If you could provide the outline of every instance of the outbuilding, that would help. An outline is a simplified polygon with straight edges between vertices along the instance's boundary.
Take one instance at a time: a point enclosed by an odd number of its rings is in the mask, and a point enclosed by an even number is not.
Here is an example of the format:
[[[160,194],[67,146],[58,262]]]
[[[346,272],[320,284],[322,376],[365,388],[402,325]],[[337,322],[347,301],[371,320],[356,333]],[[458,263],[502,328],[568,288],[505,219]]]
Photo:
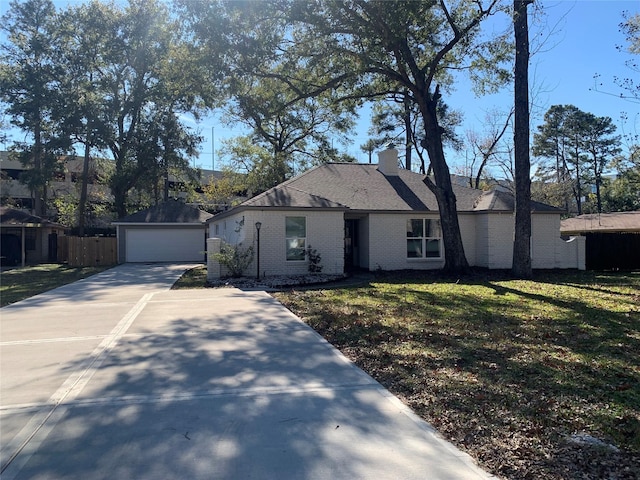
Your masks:
[[[575,217],[562,220],[561,227],[561,233],[565,236],[583,236],[586,240],[586,268],[590,270],[607,270],[612,269],[635,270],[640,269],[640,211],[632,211],[630,212],[622,212],[585,214]]]
[[[57,241],[58,235],[64,235],[64,226],[51,221],[14,208],[3,206],[0,210],[0,224],[1,240],[0,257],[3,265],[24,265],[28,263],[33,264],[57,261]]]
[[[206,262],[206,221],[211,218],[212,214],[186,204],[178,200],[171,199],[165,202],[122,218],[112,224],[116,226],[118,250],[118,262]]]

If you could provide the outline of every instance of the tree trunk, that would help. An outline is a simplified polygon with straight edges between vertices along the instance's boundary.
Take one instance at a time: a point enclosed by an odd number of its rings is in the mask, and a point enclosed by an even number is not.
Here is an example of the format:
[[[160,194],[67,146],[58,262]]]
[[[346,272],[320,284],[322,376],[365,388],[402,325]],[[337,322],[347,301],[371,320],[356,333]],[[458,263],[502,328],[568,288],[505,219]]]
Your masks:
[[[582,185],[580,176],[581,174],[579,163],[579,159],[576,163],[576,172],[575,191],[574,195],[576,200],[577,208],[577,214],[582,216]],[[576,152],[577,158],[579,158],[579,154],[580,153]]]
[[[46,187],[43,183],[44,178],[43,171],[43,164],[42,160],[43,154],[40,119],[38,122],[35,126],[34,135],[33,168],[35,177],[32,188],[33,202],[33,213],[38,216],[45,216],[45,211],[44,201]],[[38,113],[38,120],[41,117]]]
[[[127,215],[126,206],[127,189],[117,182],[112,179],[110,186],[114,200],[114,209],[116,213],[118,219],[125,217]]]
[[[86,209],[88,189],[88,181],[90,161],[90,153],[91,133],[90,128],[88,125],[83,162],[82,179],[80,197],[78,207],[78,232],[79,236],[84,236],[86,221]]]
[[[515,61],[514,110],[515,115],[514,138],[515,188],[515,232],[513,252],[512,273],[518,278],[531,278],[532,274],[531,253],[531,191],[529,145],[529,109],[528,86],[528,73],[529,51],[527,8],[534,0],[514,0],[514,27],[516,51]]]
[[[424,180],[426,185],[430,188],[436,197],[439,211],[442,230],[445,259],[444,270],[448,272],[464,272],[470,269],[465,254],[458,220],[456,198],[454,193],[448,166],[446,162],[442,142],[442,131],[438,123],[436,106],[439,98],[438,88],[431,99],[423,98],[418,99],[425,126],[426,147],[430,161],[430,167],[434,173],[435,183],[431,182],[428,176]]]
[[[598,214],[602,213],[601,187],[602,181],[602,170],[599,168],[597,156],[594,152],[593,156],[594,168],[594,177],[595,181],[596,193],[597,208]]]
[[[408,91],[405,91],[403,99],[404,112],[405,134],[405,166],[406,170],[411,171],[412,169],[412,156],[411,133],[412,127],[411,122],[411,118],[410,99]]]
[[[165,158],[164,163],[165,161],[163,179],[163,201],[166,202],[169,200],[169,183],[170,185],[169,170],[167,165],[167,161]]]

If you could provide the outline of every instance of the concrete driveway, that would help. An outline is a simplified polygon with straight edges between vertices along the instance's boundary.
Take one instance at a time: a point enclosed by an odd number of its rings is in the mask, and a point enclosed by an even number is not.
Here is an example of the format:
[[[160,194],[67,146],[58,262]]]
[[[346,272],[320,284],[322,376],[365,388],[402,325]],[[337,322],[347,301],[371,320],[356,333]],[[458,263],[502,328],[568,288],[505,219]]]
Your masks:
[[[265,292],[245,292],[234,289],[169,290],[187,265],[134,265],[128,264],[0,309],[1,382],[0,391],[0,431],[2,480],[25,479],[365,479],[493,479],[474,465],[472,459],[441,439],[433,429]]]

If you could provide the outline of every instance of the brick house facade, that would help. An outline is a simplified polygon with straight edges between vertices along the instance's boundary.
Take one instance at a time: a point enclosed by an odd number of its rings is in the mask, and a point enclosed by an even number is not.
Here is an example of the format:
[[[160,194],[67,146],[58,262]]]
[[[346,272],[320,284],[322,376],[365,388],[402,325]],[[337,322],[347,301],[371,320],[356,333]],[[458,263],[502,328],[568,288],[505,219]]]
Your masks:
[[[352,269],[379,270],[438,269],[443,267],[445,255],[439,224],[439,215],[435,197],[423,182],[424,176],[398,167],[397,150],[391,149],[380,152],[378,165],[343,163],[321,165],[281,184],[209,220],[209,253],[217,251],[223,242],[257,249],[258,233],[256,223],[260,225],[260,275],[284,275],[307,274],[309,258],[298,254],[301,248],[312,247],[321,254],[322,273],[339,274]],[[508,193],[496,190],[487,192],[454,185],[465,253],[470,266],[498,269],[511,267],[514,231],[513,197]],[[532,264],[534,268],[584,268],[584,242],[575,238],[565,241],[560,238],[561,210],[532,201]],[[218,278],[225,275],[224,269],[210,256],[208,260],[209,278]],[[258,273],[255,259],[246,274],[253,275]]]

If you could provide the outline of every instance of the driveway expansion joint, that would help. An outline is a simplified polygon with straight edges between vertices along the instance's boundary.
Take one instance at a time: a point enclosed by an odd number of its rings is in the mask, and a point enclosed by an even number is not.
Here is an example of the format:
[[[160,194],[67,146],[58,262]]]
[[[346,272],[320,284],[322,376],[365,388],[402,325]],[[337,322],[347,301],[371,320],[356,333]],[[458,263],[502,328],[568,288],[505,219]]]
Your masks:
[[[118,323],[84,362],[82,362],[76,372],[72,373],[51,397],[47,403],[31,419],[19,433],[2,449],[11,453],[1,466],[0,471],[3,480],[11,479],[15,477],[37,449],[62,416],[64,412],[56,412],[65,400],[72,401],[82,390],[105,359],[110,351],[124,334],[154,295],[154,293],[146,293]],[[40,433],[41,441],[35,438]],[[12,473],[6,472],[10,468]]]

